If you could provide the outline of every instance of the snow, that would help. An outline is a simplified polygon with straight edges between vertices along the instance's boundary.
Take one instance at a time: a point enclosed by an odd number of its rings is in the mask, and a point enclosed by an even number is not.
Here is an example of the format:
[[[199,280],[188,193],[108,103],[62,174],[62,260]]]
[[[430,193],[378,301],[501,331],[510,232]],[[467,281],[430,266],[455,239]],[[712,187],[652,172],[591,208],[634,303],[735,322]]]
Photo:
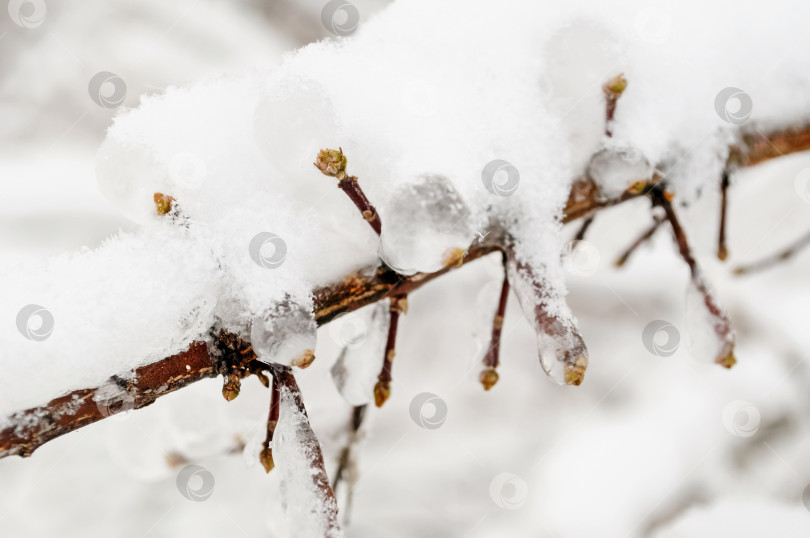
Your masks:
[[[769,274],[731,283],[726,270],[708,259],[716,236],[716,183],[736,133],[788,126],[808,120],[808,66],[803,46],[808,7],[783,0],[755,8],[730,2],[665,4],[572,2],[565,6],[513,3],[399,1],[348,38],[319,42],[290,55],[278,68],[248,69],[278,43],[227,3],[197,16],[188,40],[232,49],[202,60],[196,45],[166,49],[114,47],[144,54],[106,62],[80,54],[88,69],[77,76],[52,37],[21,51],[3,82],[1,113],[10,138],[26,132],[28,113],[45,108],[48,126],[70,127],[86,102],[92,112],[62,139],[42,142],[49,151],[1,157],[2,176],[13,178],[3,204],[3,277],[0,283],[1,417],[79,387],[96,386],[202,339],[214,322],[244,335],[251,327],[260,358],[287,363],[314,344],[311,289],[377,263],[381,244],[343,193],[310,164],[320,148],[339,147],[382,217],[384,257],[405,271],[438,269],[447,249],[464,248],[493,221],[503,223],[517,239],[517,253],[536,278],[516,278],[505,327],[500,384],[484,396],[475,378],[480,366],[472,330],[487,338],[493,309],[476,311],[474,289],[493,288],[480,302],[490,304],[501,278],[500,259],[482,260],[415,295],[402,322],[392,395],[360,460],[353,533],[372,537],[395,528],[405,534],[600,535],[722,536],[722,530],[806,533],[798,500],[806,484],[804,329],[805,256]],[[1,461],[0,524],[15,534],[48,536],[86,515],[89,534],[105,535],[114,524],[169,535],[246,530],[285,535],[278,474],[288,473],[287,488],[302,486],[299,445],[279,443],[278,472],[266,477],[256,466],[256,437],[266,417],[267,393],[251,382],[227,409],[213,380],[49,444],[30,461]],[[740,340],[739,365],[729,373],[713,365],[695,327],[710,328],[702,312],[682,303],[689,278],[666,232],[636,254],[624,272],[612,272],[608,262],[649,220],[645,206],[598,217],[586,242],[572,244],[557,220],[571,181],[588,172],[613,194],[655,170],[667,177],[679,201],[691,202],[683,223],[716,294],[726,302]],[[367,403],[379,364],[384,304],[321,328],[313,368],[298,375],[331,473],[349,414],[349,404]],[[790,239],[807,226],[806,159],[735,178],[730,234],[732,262],[748,260]],[[146,78],[118,70],[127,82],[126,109],[119,109],[98,157],[99,185],[107,200],[84,183],[92,174],[83,158],[51,148],[108,121],[110,111],[87,100],[87,83],[95,72],[144,58],[157,66],[152,83],[186,84],[154,92]],[[569,393],[540,380],[534,319],[537,301],[587,337],[593,359],[585,385]],[[167,454],[177,452],[202,464],[216,476],[214,495],[198,505],[180,497]],[[15,320],[26,305],[42,305],[54,318],[53,332],[41,342],[21,336]],[[446,402],[447,420],[430,431],[413,423],[409,409],[414,397],[428,392]],[[657,356],[644,348],[643,329],[657,319],[681,331],[673,356]],[[54,33],[70,47],[94,28],[75,11],[50,5],[45,24],[74,25],[70,34]],[[630,83],[618,103],[611,139],[605,138],[603,82],[622,71]],[[425,184],[438,185],[435,221],[411,197]],[[565,380],[555,345],[539,336],[544,369]],[[175,220],[155,215],[153,193],[169,193],[178,200]],[[91,515],[72,500],[101,490],[113,491]],[[354,319],[369,325],[361,344],[334,327]],[[150,5],[167,27],[175,19],[174,7]],[[281,433],[302,423],[291,408],[283,412]],[[298,314],[295,324],[277,324],[282,304]],[[108,384],[98,405],[127,396]],[[233,74],[211,78],[210,64],[229,64]],[[244,459],[225,456],[247,438]],[[43,91],[43,74],[56,79],[56,91]],[[25,219],[65,211],[63,219]],[[32,221],[48,230],[46,239],[32,231]],[[100,228],[112,232],[125,230],[101,243]],[[688,511],[706,498],[721,501]],[[742,491],[746,501],[722,500]],[[519,302],[532,323],[521,322]]]

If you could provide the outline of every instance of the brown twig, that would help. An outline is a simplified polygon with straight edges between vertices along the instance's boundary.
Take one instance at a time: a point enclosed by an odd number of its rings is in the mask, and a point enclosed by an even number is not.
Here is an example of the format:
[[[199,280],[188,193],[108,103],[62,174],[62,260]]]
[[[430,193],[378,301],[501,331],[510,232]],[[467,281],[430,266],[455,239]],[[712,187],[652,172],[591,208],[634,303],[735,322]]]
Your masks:
[[[501,336],[510,286],[508,276],[507,263],[508,261],[506,253],[503,253],[503,265],[504,275],[498,304],[493,321],[491,337],[487,351],[482,361],[485,367],[480,374],[479,379],[484,389],[488,391],[496,384],[499,379],[499,375],[496,370],[499,365],[499,356]]]
[[[715,362],[727,368],[731,368],[736,362],[734,355],[734,335],[729,319],[709,290],[701,271],[690,249],[686,235],[678,219],[670,200],[670,195],[662,189],[656,189],[653,194],[653,204],[663,207],[667,219],[671,225],[681,256],[687,264],[690,270],[692,283],[701,294],[707,310],[713,319],[713,327],[716,334],[722,343],[720,351],[714,359]]]
[[[642,244],[651,239],[660,226],[664,221],[664,219],[656,216],[652,225],[633,242],[617,259],[613,264],[617,267],[623,267],[629,258]]]
[[[582,223],[573,240],[576,241],[580,241],[584,239],[587,232],[590,227],[595,219],[595,215],[590,215],[584,219]]]
[[[375,385],[374,390],[375,405],[381,408],[390,396],[391,392],[392,370],[392,364],[395,354],[396,339],[398,326],[398,322],[400,315],[407,312],[407,297],[403,295],[391,296],[390,303],[390,319],[382,369],[378,377],[378,381]]]
[[[339,458],[338,465],[333,482],[332,489],[337,494],[338,488],[343,481],[347,484],[346,497],[344,508],[344,523],[348,525],[348,517],[351,512],[351,507],[353,499],[354,485],[357,479],[357,474],[355,448],[362,437],[360,430],[363,424],[367,409],[367,405],[360,405],[352,408],[349,432],[347,441],[342,450]]]
[[[727,193],[730,182],[729,179],[729,174],[727,170],[724,170],[721,179],[720,190],[721,188],[721,199],[720,218],[718,244],[717,256],[719,260],[724,261],[727,259],[728,253],[726,241],[727,204]]]
[[[377,235],[381,235],[381,221],[375,208],[368,199],[360,186],[356,177],[346,175],[347,159],[340,148],[339,150],[325,149],[320,151],[314,164],[323,174],[338,179],[338,187],[343,190],[360,211],[363,217],[369,224]]]
[[[351,454],[353,446],[356,444],[359,431],[363,423],[368,405],[363,404],[352,408],[348,441],[341,452],[339,459],[338,467],[333,482],[333,490],[337,491],[338,486],[350,467],[351,463]]]
[[[612,207],[633,199],[648,195],[653,189],[660,178],[656,175],[648,182],[638,182],[615,198],[603,198],[600,194],[598,188],[592,180],[579,180],[574,182],[562,217],[562,222],[567,223],[577,219],[582,218],[597,211]]]
[[[810,245],[810,232],[807,232],[797,240],[785,248],[774,254],[756,262],[746,265],[736,267],[733,272],[736,275],[745,275],[760,271],[771,267],[783,261],[788,260],[804,248]]]
[[[270,406],[269,414],[267,424],[267,431],[265,440],[259,458],[266,472],[269,473],[275,466],[272,453],[272,442],[275,429],[278,423],[280,398],[280,384],[277,375],[272,375],[272,384]]]

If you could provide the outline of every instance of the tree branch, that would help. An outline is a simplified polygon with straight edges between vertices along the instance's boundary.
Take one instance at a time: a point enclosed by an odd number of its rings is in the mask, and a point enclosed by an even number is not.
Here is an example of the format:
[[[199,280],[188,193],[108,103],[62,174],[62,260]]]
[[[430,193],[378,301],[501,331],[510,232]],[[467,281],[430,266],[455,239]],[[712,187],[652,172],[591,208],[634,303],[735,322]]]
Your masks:
[[[758,261],[745,265],[738,266],[733,271],[735,275],[744,275],[757,272],[773,266],[792,257],[807,246],[810,246],[810,231],[808,231],[797,240],[792,243],[778,252]]]
[[[98,406],[95,399],[100,387],[72,391],[43,405],[14,413],[4,421],[7,425],[0,430],[0,457],[15,455],[27,457],[46,442],[109,416],[110,402]],[[115,384],[121,388],[121,401],[132,399],[135,403],[127,408],[139,409],[152,403],[158,398],[199,380],[230,374],[235,364],[216,348],[217,338],[204,342],[193,342],[187,350],[157,362],[136,369],[131,379],[123,380],[114,375],[104,386]],[[449,266],[433,273],[421,273],[405,278],[382,266],[369,276],[357,273],[347,276],[343,282],[314,290],[315,315],[318,325],[323,325],[338,316],[391,296],[406,295],[456,268]],[[729,164],[739,166],[752,166],[780,156],[810,149],[810,125],[766,134],[758,132],[744,134],[739,144],[730,148]],[[654,187],[653,183],[635,186],[614,199],[602,197],[595,183],[588,180],[574,181],[562,218],[564,223],[648,194]],[[468,263],[493,252],[500,252],[505,246],[493,242],[471,246],[459,265]],[[249,361],[247,366],[238,370],[241,377],[252,374],[254,369]]]
[[[664,218],[654,217],[653,224],[635,240],[632,244],[628,246],[614,263],[615,267],[623,267],[629,258],[642,244],[651,239],[660,226],[664,222]]]
[[[707,311],[713,320],[714,331],[722,344],[715,358],[715,362],[727,368],[731,368],[736,362],[734,355],[734,334],[728,317],[710,291],[696,260],[693,255],[689,246],[686,235],[678,219],[667,193],[657,189],[654,193],[653,198],[654,204],[663,207],[667,219],[671,225],[681,256],[687,264],[690,270],[692,283],[701,295]]]

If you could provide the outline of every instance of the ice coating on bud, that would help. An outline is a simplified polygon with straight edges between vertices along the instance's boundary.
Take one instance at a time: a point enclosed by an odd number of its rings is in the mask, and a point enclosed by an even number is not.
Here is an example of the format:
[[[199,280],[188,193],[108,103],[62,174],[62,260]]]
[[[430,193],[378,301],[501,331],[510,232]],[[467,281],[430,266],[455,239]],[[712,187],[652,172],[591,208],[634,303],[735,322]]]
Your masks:
[[[288,366],[296,366],[304,368],[310,364],[314,358],[314,352],[316,341],[316,325],[313,312],[310,305],[300,304],[287,299],[269,308],[254,318],[251,330],[251,343],[259,359],[267,363],[276,363]]]
[[[605,196],[617,196],[633,185],[651,179],[654,170],[648,159],[636,148],[630,146],[617,144],[606,147],[594,155],[589,165],[588,174],[601,188]]]
[[[560,292],[553,287],[549,281],[537,276],[540,272],[531,268],[527,265],[516,261],[512,257],[508,264],[509,279],[523,311],[537,333],[538,351],[540,362],[544,371],[558,384],[579,385],[583,380],[588,364],[588,351],[576,327],[576,322]]]
[[[372,401],[374,387],[383,362],[387,334],[390,317],[387,303],[383,301],[336,319],[329,324],[330,335],[345,347],[331,369],[332,378],[338,391],[349,404],[356,406],[367,404]]]
[[[381,238],[380,257],[391,267],[403,274],[436,271],[449,264],[456,264],[459,260],[459,251],[463,252],[472,242],[474,234],[470,209],[446,176],[432,174],[420,176],[416,181],[402,184],[392,196],[381,213],[384,222]]]

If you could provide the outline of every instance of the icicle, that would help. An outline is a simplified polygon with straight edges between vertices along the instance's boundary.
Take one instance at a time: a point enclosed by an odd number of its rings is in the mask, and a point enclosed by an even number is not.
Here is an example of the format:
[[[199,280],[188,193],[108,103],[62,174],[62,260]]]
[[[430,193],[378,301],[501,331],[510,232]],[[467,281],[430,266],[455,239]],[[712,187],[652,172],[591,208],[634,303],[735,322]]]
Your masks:
[[[382,214],[385,223],[381,237],[380,257],[390,266],[402,274],[412,274],[418,272],[432,272],[461,261],[462,255],[475,237],[471,222],[471,212],[447,177],[436,175],[424,175],[414,182],[409,182],[399,188],[388,202]]]
[[[323,536],[334,538],[344,536],[338,525],[337,503],[325,472],[320,445],[309,423],[300,392],[290,371],[282,368],[276,368],[273,375],[279,375],[281,391],[279,418],[273,439],[273,457],[280,475],[286,513],[292,536],[303,537]]]
[[[331,369],[332,378],[339,392],[348,403],[354,406],[369,404],[373,398],[373,391],[383,360],[389,321],[389,309],[386,301],[380,301],[374,305],[364,308],[335,320],[329,324],[330,334],[344,348]],[[344,334],[349,325],[353,327],[362,324],[362,333]]]
[[[691,276],[690,287],[687,297],[687,302],[692,301],[687,314],[687,331],[691,341],[693,335],[698,352],[707,352],[714,362],[726,368],[730,368],[737,362],[734,353],[735,337],[728,316],[712,293],[694,256],[691,251],[687,238],[671,202],[672,193],[661,191],[653,191],[653,204],[662,207],[671,226],[681,256],[689,267]],[[696,327],[695,321],[702,319],[706,322],[705,326],[713,330],[715,344],[707,343],[709,332],[704,332]]]
[[[259,359],[268,364],[274,363],[305,368],[311,364],[314,359],[314,352],[316,340],[316,325],[311,305],[296,303],[289,298],[270,307],[254,318],[251,333],[251,341],[254,349]]]
[[[588,363],[588,354],[587,349],[576,327],[576,322],[561,295],[548,281],[539,276],[539,272],[510,255],[508,265],[509,280],[525,314],[537,332],[539,358],[544,371],[558,384],[578,385],[582,382]]]

